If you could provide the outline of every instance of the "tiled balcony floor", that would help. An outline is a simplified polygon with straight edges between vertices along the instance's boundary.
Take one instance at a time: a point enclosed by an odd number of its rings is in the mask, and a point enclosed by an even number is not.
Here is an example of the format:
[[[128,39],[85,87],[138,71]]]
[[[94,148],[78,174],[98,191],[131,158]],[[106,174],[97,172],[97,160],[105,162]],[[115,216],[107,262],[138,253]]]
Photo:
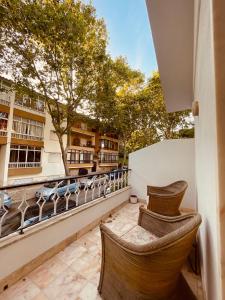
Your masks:
[[[71,244],[62,251],[29,274],[0,295],[1,300],[69,300],[90,300],[101,299],[97,291],[100,272],[101,254],[101,241],[99,228],[97,227],[86,234],[76,241]],[[118,233],[125,233],[134,226],[137,222],[139,210],[139,204],[128,204],[112,216],[108,221],[114,220],[114,231]],[[185,268],[185,276],[187,276],[195,294],[198,295],[198,299],[203,299],[201,295],[201,285],[198,277],[191,273]]]

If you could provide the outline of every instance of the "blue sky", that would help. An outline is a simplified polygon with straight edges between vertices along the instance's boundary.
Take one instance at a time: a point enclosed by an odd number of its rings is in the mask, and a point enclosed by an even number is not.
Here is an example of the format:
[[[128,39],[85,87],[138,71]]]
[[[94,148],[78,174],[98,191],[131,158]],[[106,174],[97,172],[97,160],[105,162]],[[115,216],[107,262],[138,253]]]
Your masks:
[[[145,0],[93,0],[92,2],[96,10],[98,17],[103,17],[106,24],[109,36],[109,41],[108,50],[114,58],[115,57],[121,55],[126,57],[131,67],[141,70],[148,78],[153,71],[158,69],[155,54],[146,7]]]

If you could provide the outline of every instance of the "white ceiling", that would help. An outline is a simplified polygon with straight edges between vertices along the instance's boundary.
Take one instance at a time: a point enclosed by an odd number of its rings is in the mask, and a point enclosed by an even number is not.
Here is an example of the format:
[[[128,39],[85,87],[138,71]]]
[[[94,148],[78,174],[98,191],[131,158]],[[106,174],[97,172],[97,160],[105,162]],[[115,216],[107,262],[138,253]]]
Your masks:
[[[150,22],[155,48],[160,75],[167,109],[169,112],[182,110],[190,108],[193,100],[193,68],[194,32],[194,0],[146,0]]]

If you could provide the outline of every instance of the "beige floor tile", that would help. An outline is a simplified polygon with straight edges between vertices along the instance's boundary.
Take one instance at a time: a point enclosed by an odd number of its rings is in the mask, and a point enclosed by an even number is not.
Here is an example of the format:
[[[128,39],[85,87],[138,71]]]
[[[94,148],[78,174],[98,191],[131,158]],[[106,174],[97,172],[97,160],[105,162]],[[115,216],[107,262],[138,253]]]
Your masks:
[[[49,300],[49,298],[45,295],[43,294],[45,293],[40,292],[38,295],[31,299],[34,300]]]
[[[60,300],[67,299],[76,299],[78,296],[82,288],[86,283],[87,282],[85,278],[79,274],[78,274],[69,268],[68,268],[51,283],[48,287],[43,290],[44,294],[51,300],[52,299],[62,299]]]
[[[58,259],[59,259],[65,263],[69,266],[70,265],[83,254],[88,251],[87,250],[87,249],[81,245],[77,244],[77,246],[76,247],[72,246],[67,247],[64,251],[62,251],[58,254],[56,255]]]
[[[55,278],[56,276],[49,271],[44,265],[42,265],[36,269],[28,275],[28,278],[35,284],[40,288],[44,288],[48,286]]]
[[[100,295],[98,293],[96,286],[89,282],[83,287],[83,288],[80,293],[78,299],[83,300],[96,300],[101,299]]]
[[[99,227],[98,226],[71,244],[62,251],[46,262],[29,274],[25,281],[20,281],[0,295],[0,300],[90,300],[97,300],[101,299],[97,291],[100,276],[101,260],[101,239]],[[136,225],[138,220],[139,208],[140,203],[136,204],[128,204],[118,212],[107,219],[106,223],[114,232],[120,236],[128,231]],[[198,300],[203,300],[201,284],[200,278],[195,276],[187,267],[184,270],[189,282],[192,286],[194,291],[198,296]]]
[[[0,297],[1,300],[25,300],[30,300],[32,299],[40,293],[40,289],[28,278],[25,278],[19,281],[6,291],[1,294]]]
[[[99,283],[100,277],[100,268],[98,273],[97,271],[95,274],[94,273],[92,277],[90,277],[89,282],[90,282],[96,286],[97,288]]]
[[[81,274],[85,279],[88,279],[94,276],[94,274],[99,272],[100,270],[100,265],[101,257],[99,256],[94,257],[91,255],[87,255],[85,254],[70,266],[73,271],[77,274]]]

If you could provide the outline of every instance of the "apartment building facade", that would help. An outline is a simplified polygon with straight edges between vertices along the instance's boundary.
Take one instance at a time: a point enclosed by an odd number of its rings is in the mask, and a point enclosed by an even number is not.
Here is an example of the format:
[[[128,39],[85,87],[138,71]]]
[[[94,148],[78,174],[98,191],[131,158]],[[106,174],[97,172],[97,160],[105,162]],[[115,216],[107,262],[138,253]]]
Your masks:
[[[57,136],[50,116],[45,108],[45,104],[41,96],[37,94],[33,97],[18,93],[10,88],[12,82],[0,76],[0,176],[0,185],[23,183],[40,180],[49,179],[65,175],[64,168],[61,156],[61,151]],[[71,175],[75,175],[81,172],[109,171],[113,168],[117,168],[118,164],[118,141],[117,137],[111,134],[102,134],[85,118],[84,122],[81,117],[72,128],[70,136],[70,144],[67,155],[67,162]],[[65,135],[64,142],[68,139]]]

